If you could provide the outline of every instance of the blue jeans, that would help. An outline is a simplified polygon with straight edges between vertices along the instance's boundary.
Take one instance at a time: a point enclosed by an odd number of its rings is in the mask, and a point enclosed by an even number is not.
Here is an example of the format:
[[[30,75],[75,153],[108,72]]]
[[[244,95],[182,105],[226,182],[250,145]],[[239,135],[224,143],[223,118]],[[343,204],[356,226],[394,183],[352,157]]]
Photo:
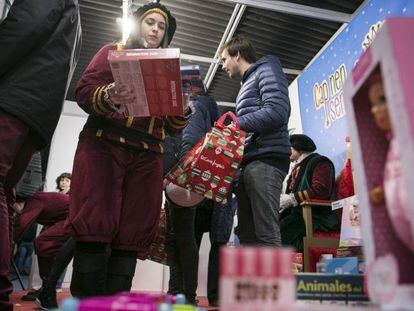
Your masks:
[[[32,260],[32,256],[34,248],[34,246],[33,241],[30,242],[22,241],[19,244],[18,255],[17,266],[20,273],[28,275],[30,272]]]
[[[279,222],[279,217],[280,197],[282,188],[282,184],[286,174],[275,167],[263,162],[257,160],[250,163],[242,169],[236,190],[236,194],[238,206],[238,225],[236,232],[242,245],[261,246],[281,246],[281,238]]]

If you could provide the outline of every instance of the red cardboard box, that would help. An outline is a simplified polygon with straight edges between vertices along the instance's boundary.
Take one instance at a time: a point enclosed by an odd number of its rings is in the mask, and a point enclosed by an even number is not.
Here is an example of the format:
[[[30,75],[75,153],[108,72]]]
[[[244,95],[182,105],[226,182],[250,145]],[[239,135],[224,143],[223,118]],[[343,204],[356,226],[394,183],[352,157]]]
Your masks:
[[[138,49],[136,50],[109,51],[108,57],[115,82],[129,86],[133,91],[136,98],[135,102],[129,105],[125,105],[125,115],[138,117],[149,116],[183,115],[183,99],[180,69],[180,49]]]

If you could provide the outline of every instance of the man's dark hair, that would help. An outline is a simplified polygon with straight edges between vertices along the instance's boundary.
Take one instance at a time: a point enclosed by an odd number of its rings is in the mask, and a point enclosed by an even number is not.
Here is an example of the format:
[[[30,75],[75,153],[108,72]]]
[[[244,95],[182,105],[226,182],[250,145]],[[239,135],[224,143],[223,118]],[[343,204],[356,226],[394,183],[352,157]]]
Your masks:
[[[234,37],[224,45],[222,50],[227,49],[228,54],[232,57],[236,56],[238,52],[242,58],[246,61],[251,64],[256,62],[257,59],[256,56],[255,50],[253,46],[251,41],[249,39],[241,37]]]

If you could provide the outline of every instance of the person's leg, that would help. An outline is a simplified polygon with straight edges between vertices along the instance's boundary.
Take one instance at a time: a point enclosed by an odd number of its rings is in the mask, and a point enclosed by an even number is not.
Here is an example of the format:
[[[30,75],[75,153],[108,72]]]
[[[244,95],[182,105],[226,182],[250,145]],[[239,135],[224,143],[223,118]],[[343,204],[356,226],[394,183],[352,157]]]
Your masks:
[[[27,249],[24,242],[20,242],[18,250],[18,254],[17,265],[18,271],[22,274],[24,270],[24,263],[26,259]]]
[[[112,295],[124,291],[130,291],[132,286],[132,282],[135,272],[137,260],[137,252],[133,251],[119,250],[113,249],[110,256],[108,263],[108,267],[106,277],[106,289],[105,291],[106,295]]]
[[[280,224],[282,241],[282,245],[284,246],[293,248],[296,252],[303,252],[303,238],[306,234],[306,230],[305,225],[302,214],[299,210],[292,210],[292,212],[281,219]]]
[[[184,293],[189,303],[195,304],[196,292],[198,284],[198,263],[199,259],[198,248],[196,242],[194,230],[194,226],[196,210],[195,208],[181,208],[175,207],[173,210],[174,215],[173,219],[174,235],[175,241],[178,247],[179,254],[178,254],[182,269]]]
[[[76,242],[73,238],[69,238],[66,242],[62,247],[56,257],[50,269],[49,275],[47,276],[46,280],[42,283],[42,287],[36,302],[40,307],[48,309],[51,308],[56,308],[58,307],[56,299],[56,286],[60,276],[65,269],[73,258],[76,244]]]
[[[227,243],[220,242],[216,242],[212,241],[210,250],[209,254],[208,271],[207,294],[208,302],[209,300],[209,305],[214,306],[218,306],[219,294],[219,269],[220,265],[219,262],[220,248],[225,246]]]
[[[31,242],[27,242],[26,247],[26,258],[24,264],[24,271],[26,275],[29,275],[30,273],[32,262],[33,255],[34,249],[34,245],[33,241]]]
[[[43,282],[45,281],[49,273],[51,267],[54,261],[54,257],[47,257],[43,256],[40,254],[38,254],[37,259],[39,270],[39,275]],[[24,301],[35,301],[39,296],[41,288],[40,289],[30,291],[25,295],[20,298]]]
[[[174,233],[173,222],[174,216],[173,209],[174,211],[174,206],[166,200],[164,206],[166,214],[166,239],[165,248],[167,255],[168,264],[170,273],[169,277],[168,290],[168,294],[175,295],[184,292],[183,279],[182,271],[182,267],[179,255],[179,251],[178,246],[175,240]]]
[[[195,232],[195,236],[198,249],[200,248],[204,234],[205,232],[209,232],[210,231],[212,215],[214,203],[210,200],[204,200],[196,209],[194,232]]]
[[[107,243],[77,241],[75,247],[72,278],[70,288],[72,296],[80,298],[105,295],[106,277],[107,266],[109,249],[108,250],[109,244]]]
[[[252,208],[249,195],[247,192],[244,175],[245,175],[245,167],[241,174],[236,188],[235,189],[236,198],[238,207],[237,212],[238,223],[235,229],[235,233],[238,237],[241,245],[254,245],[255,241],[256,241],[255,230],[253,219]]]
[[[129,290],[131,287],[136,265],[136,256],[138,252],[141,254],[146,252],[156,237],[159,225],[162,202],[163,180],[163,176],[162,155],[148,152],[136,152],[128,151],[124,153],[125,175],[122,185],[122,207],[120,211],[118,230],[111,244],[112,249],[117,251],[112,253],[110,260],[110,266],[118,266],[123,267],[122,272],[119,268],[117,271],[108,270],[108,279],[113,277],[116,273],[117,282],[112,284],[110,290],[112,293]],[[119,255],[121,251],[125,251],[123,255]],[[135,258],[131,258],[134,251]]]
[[[35,245],[35,251],[38,256],[47,257],[56,257],[59,253],[63,246],[70,237],[71,233],[69,229],[65,227],[65,221],[59,221],[40,233],[35,239],[34,243]],[[47,272],[46,276],[49,274]]]
[[[11,251],[10,246],[11,228],[10,224],[11,208],[14,202],[14,188],[17,183],[23,174],[35,150],[34,146],[29,139],[29,128],[22,122],[8,114],[0,110],[0,146],[2,146],[0,153],[0,255],[0,310],[12,310],[12,305],[9,301],[9,296],[12,291],[12,283],[8,280],[8,276],[10,265]]]
[[[75,248],[71,289],[72,295],[78,297],[98,296],[105,294],[105,284],[108,256],[108,248],[118,229],[123,193],[122,186],[124,182],[125,172],[122,149],[106,141],[95,137],[81,136],[78,145],[75,157],[72,177],[69,216],[66,224],[72,232],[74,238],[77,242]]]
[[[250,210],[254,225],[255,240],[253,245],[262,246],[281,246],[281,239],[279,223],[279,207],[281,190],[285,174],[276,168],[260,161],[253,161],[246,166],[243,177],[245,185],[245,189],[250,201],[251,208]]]

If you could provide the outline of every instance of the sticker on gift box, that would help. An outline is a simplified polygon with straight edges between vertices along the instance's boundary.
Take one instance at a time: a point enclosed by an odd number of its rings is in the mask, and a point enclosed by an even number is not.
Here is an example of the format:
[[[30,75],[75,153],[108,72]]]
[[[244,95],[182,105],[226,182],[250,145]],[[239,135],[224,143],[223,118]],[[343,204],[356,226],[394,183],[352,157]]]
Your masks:
[[[210,171],[208,170],[206,171],[204,171],[201,176],[201,178],[204,182],[205,181],[211,180],[210,179],[212,175]]]
[[[237,146],[237,142],[234,140],[232,140],[232,142],[231,140],[229,144],[231,148],[235,148]]]
[[[218,189],[216,197],[217,197],[217,201],[220,202],[221,202],[226,199],[226,195],[228,190],[226,186],[225,188],[224,186]]]
[[[204,196],[208,199],[212,199],[213,197],[213,195],[212,190],[209,190],[205,192]]]
[[[204,194],[206,191],[205,185],[201,183],[199,183],[195,185],[195,191],[199,193]]]
[[[185,167],[186,167],[193,161],[194,157],[195,156],[191,156],[189,157],[185,160],[183,164],[184,166]]]
[[[220,176],[216,175],[216,177],[215,175],[211,183],[210,184],[211,188],[213,188],[213,189],[217,187],[220,180],[221,179]]]
[[[206,151],[207,150],[209,149],[213,149],[214,148],[214,144],[213,144],[212,140],[208,140],[205,146]],[[201,149],[196,152],[199,153],[201,152],[203,148],[201,147],[199,148]]]
[[[187,179],[188,175],[187,174],[183,174],[177,178],[177,182],[181,185],[183,185]]]
[[[221,139],[221,138],[217,140],[217,142],[220,146],[225,147],[227,145],[227,141],[225,139]]]
[[[230,158],[234,158],[234,154],[230,151],[229,150],[225,150],[224,152],[224,156],[225,155]]]
[[[184,167],[184,163],[180,164],[177,166],[177,171],[181,172],[184,171],[185,165]]]
[[[235,161],[231,164],[231,168],[235,170],[237,170],[239,166],[239,162],[237,161]]]
[[[221,131],[216,128],[213,128],[212,130],[212,134],[214,137],[218,137],[219,138],[223,137],[223,135]]]
[[[227,136],[230,136],[231,134],[231,130],[227,128],[224,128],[222,131],[223,134]]]
[[[242,145],[238,147],[236,151],[239,156],[242,156],[244,151],[244,145]]]
[[[224,182],[228,184],[231,184],[233,180],[233,178],[229,176],[225,176],[224,178]]]
[[[197,177],[201,175],[201,170],[196,167],[193,167],[191,173],[192,171],[192,177]]]

